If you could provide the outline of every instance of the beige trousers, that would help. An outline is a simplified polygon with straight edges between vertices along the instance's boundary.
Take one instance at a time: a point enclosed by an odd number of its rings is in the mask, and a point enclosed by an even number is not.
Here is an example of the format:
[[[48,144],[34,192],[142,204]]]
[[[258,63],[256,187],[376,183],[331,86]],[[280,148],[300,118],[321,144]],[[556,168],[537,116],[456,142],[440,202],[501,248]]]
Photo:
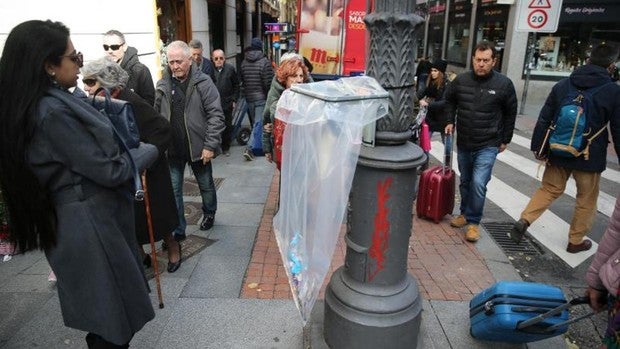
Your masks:
[[[597,210],[597,202],[599,190],[600,173],[575,170],[568,169],[547,164],[545,168],[542,181],[542,185],[533,195],[528,204],[521,214],[521,218],[524,219],[531,224],[543,214],[554,200],[563,194],[568,180],[571,174],[575,180],[577,190],[576,203],[569,231],[569,242],[573,244],[580,244],[583,240],[584,236],[590,231],[595,214]]]

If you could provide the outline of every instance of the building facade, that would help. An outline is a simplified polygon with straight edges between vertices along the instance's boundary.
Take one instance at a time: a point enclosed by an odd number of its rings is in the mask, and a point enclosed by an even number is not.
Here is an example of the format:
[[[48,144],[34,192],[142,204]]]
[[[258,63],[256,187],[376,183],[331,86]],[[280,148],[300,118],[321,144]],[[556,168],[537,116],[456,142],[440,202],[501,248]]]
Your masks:
[[[494,43],[499,55],[496,69],[507,75],[514,83],[518,96],[522,97],[526,81],[526,61],[528,57],[528,46],[533,50],[528,91],[538,91],[527,96],[527,105],[541,105],[555,82],[569,75],[575,67],[584,64],[592,47],[600,42],[620,46],[620,0],[563,0],[557,32],[553,33],[538,33],[516,32],[515,28],[518,15],[518,0],[418,0],[419,13],[427,18],[422,54],[433,59],[441,58],[449,62],[449,70],[457,73],[470,68],[473,47],[481,40],[487,40]],[[553,0],[534,0],[544,2]]]

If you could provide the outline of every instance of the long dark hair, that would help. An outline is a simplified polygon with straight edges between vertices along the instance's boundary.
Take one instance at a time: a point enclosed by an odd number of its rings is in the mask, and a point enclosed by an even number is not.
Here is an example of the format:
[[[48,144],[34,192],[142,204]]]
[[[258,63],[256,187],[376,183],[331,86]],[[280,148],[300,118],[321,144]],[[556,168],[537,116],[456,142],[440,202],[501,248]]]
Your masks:
[[[58,65],[67,47],[69,36],[69,29],[59,22],[32,20],[17,25],[8,35],[0,61],[0,127],[0,184],[8,211],[10,238],[22,252],[37,248],[46,249],[54,246],[56,235],[55,226],[56,222],[54,209],[48,193],[43,188],[30,168],[27,159],[27,149],[33,136],[35,125],[35,117],[39,102],[52,83],[45,69],[46,64]]]

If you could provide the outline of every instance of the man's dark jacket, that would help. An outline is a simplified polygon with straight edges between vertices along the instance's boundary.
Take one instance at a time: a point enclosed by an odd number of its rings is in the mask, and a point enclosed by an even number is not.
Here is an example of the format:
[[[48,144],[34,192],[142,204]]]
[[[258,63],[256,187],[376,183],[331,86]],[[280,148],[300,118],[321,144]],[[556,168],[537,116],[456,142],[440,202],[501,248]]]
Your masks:
[[[241,64],[241,73],[240,75],[243,88],[244,95],[248,103],[249,102],[265,101],[274,76],[274,72],[271,63],[264,55],[260,49],[247,48],[245,54],[245,58]]]
[[[237,101],[239,94],[239,81],[236,69],[232,65],[225,63],[220,72],[216,67],[214,73],[216,86],[219,92],[223,111],[232,111],[232,104]]]
[[[151,74],[148,68],[138,60],[137,50],[133,47],[128,47],[122,60],[119,65],[128,73],[129,77],[126,87],[134,92],[147,101],[150,105],[154,105],[155,95],[155,90]]]
[[[448,86],[445,95],[445,110],[448,124],[454,124],[456,117],[457,145],[460,150],[473,151],[488,147],[498,147],[502,144],[508,144],[512,139],[517,110],[517,102],[516,93],[512,81],[505,76],[495,71],[491,71],[489,75],[482,77],[476,76],[472,70],[458,75]]]
[[[608,71],[604,67],[588,64],[576,69],[569,77],[558,82],[552,89],[541,111],[532,136],[531,150],[535,151],[539,149],[543,141],[548,127],[554,120],[561,106],[562,100],[569,91],[569,81],[578,89],[587,89],[598,86],[605,85],[596,92],[592,99],[592,104],[588,111],[587,120],[587,128],[594,134],[609,122],[609,131],[612,135],[616,153],[620,159],[620,86],[613,83]],[[585,159],[583,155],[576,158],[572,157],[561,157],[550,154],[548,160],[553,165],[565,168],[591,172],[603,172],[606,167],[606,157],[609,140],[608,132],[604,131],[593,140],[589,150],[589,160]]]

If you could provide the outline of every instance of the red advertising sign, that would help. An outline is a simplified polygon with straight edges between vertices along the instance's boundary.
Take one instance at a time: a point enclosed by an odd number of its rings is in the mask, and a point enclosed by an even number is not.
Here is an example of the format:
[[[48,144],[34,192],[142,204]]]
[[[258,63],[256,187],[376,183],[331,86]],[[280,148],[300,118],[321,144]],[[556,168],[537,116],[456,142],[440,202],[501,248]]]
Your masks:
[[[365,71],[366,33],[366,28],[363,20],[366,14],[366,1],[349,1],[345,10],[345,25],[343,59],[343,70],[342,74],[347,76],[360,74]]]

